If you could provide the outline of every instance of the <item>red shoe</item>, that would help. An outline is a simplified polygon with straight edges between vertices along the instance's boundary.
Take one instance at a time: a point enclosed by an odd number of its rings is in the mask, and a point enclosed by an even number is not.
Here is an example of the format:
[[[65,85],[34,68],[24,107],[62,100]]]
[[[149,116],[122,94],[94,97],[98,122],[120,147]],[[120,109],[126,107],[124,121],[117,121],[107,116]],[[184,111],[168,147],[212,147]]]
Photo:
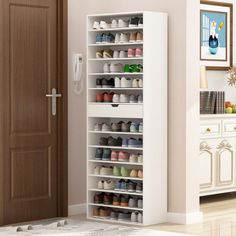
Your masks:
[[[104,93],[104,102],[108,103],[112,103],[113,99],[113,97],[114,93],[111,93],[107,94],[109,93]]]
[[[102,94],[97,94],[96,97],[96,102],[104,102],[104,95]]]

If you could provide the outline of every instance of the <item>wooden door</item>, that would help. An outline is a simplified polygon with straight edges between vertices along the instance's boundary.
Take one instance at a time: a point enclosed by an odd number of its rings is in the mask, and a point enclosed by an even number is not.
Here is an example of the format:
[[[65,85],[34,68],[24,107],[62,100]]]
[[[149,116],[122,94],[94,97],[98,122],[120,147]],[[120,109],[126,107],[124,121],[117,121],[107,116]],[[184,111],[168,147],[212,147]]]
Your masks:
[[[2,88],[1,105],[2,118],[1,135],[1,175],[2,179],[1,206],[1,224],[6,224],[55,217],[62,215],[60,209],[62,199],[60,193],[62,189],[60,184],[62,180],[59,176],[62,170],[60,153],[58,144],[62,144],[60,137],[62,128],[61,118],[63,97],[57,99],[57,115],[52,115],[51,98],[45,96],[52,93],[52,89],[56,88],[59,93],[64,93],[61,83],[62,78],[60,72],[60,42],[61,38],[58,33],[60,22],[58,11],[59,7],[58,0],[1,0],[2,23],[1,28],[3,34],[2,55],[3,78],[1,84]]]

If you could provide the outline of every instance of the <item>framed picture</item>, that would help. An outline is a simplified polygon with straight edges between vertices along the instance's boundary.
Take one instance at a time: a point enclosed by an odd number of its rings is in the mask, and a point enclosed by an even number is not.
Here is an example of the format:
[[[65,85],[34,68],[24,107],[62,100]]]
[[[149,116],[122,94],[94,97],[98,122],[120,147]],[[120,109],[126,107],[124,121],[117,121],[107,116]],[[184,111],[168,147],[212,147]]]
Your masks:
[[[228,3],[224,3],[207,1],[201,1],[200,10],[200,64],[204,66],[209,70],[226,70],[233,65],[233,61],[233,5]]]

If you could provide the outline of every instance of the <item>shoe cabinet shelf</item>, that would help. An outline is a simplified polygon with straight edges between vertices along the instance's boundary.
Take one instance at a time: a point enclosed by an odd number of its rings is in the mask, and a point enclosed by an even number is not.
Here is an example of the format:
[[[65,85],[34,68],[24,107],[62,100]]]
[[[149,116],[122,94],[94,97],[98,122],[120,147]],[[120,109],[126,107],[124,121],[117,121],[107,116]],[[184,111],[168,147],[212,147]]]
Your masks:
[[[167,216],[167,40],[167,14],[155,12],[131,12],[125,13],[91,15],[87,16],[87,218],[99,221],[137,225],[148,225],[166,222]]]

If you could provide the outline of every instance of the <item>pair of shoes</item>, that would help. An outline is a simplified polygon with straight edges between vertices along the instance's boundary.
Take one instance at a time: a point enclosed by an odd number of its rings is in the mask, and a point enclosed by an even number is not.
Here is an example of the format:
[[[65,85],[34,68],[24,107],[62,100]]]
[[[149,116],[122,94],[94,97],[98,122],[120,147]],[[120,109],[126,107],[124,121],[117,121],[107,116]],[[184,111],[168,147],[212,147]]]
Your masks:
[[[142,123],[138,123],[132,122],[130,126],[130,132],[137,133],[142,133],[143,131],[143,123],[141,122]]]
[[[112,151],[111,154],[111,161],[127,162],[129,161],[129,153],[121,151],[117,152],[119,151]]]
[[[136,43],[143,42],[143,33],[141,32],[132,32],[131,34],[130,32],[129,38],[129,42],[132,43]]]
[[[126,73],[139,73],[143,71],[143,66],[140,64],[134,64],[128,65],[130,64],[125,64],[123,68],[123,71]]]
[[[130,180],[125,180],[121,179],[115,183],[115,185],[114,190],[117,191],[131,192],[142,193],[143,191],[143,184],[141,182],[137,183],[134,182]]]
[[[102,58],[112,58],[113,56],[113,50],[109,49],[104,49],[106,50],[101,50],[96,52],[96,58],[99,58],[97,59]]]
[[[134,58],[134,57],[138,58],[143,56],[143,52],[142,48],[129,48],[128,51],[128,58]]]
[[[121,121],[117,123],[112,123],[111,126],[112,131],[115,132],[129,132],[130,128],[130,126],[132,122],[130,121],[126,123],[122,121]]]
[[[113,34],[109,33],[104,33],[100,34],[97,34],[96,37],[96,44],[101,44],[110,43],[114,43],[115,38]]]
[[[128,56],[128,51],[123,50],[117,51],[119,50],[114,50],[113,54],[113,58],[127,58]]]
[[[100,207],[98,208],[93,208],[93,217],[105,218],[108,219],[110,218],[111,210],[108,208],[104,207]]]
[[[112,180],[108,179],[106,180],[100,180],[98,183],[98,189],[105,190],[114,190],[115,184],[116,183]]]
[[[103,72],[106,73],[118,73],[122,72],[123,65],[120,63],[114,63],[108,64],[110,63],[105,63],[103,67]]]
[[[121,137],[115,138],[114,138],[110,136],[108,138],[104,137],[101,137],[99,141],[99,144],[102,146],[122,146],[122,139]]]
[[[95,167],[94,168],[94,175],[112,175],[113,171],[113,167],[111,165],[110,167],[104,166],[97,166]]]
[[[111,24],[106,22],[107,21],[103,21],[97,22],[99,21],[94,21],[93,25],[93,29],[98,29],[96,30],[101,29],[107,29],[111,28]]]
[[[130,177],[130,174],[131,170],[123,166],[119,167],[120,166],[114,166],[113,169],[113,175],[115,176]]]
[[[143,208],[143,202],[142,198],[135,198],[131,196],[129,198],[128,206],[132,208],[141,208],[139,209]]]
[[[132,95],[120,94],[115,94],[114,93],[112,102],[115,103],[142,103],[143,101],[142,95],[138,95],[138,96],[131,94]]]
[[[124,28],[128,27],[129,23],[126,19],[118,18],[120,19],[112,19],[111,24],[111,28]]]
[[[110,102],[112,102],[114,93],[109,93],[105,92],[102,94],[96,94],[96,102],[112,103]]]
[[[129,22],[129,26],[130,28],[137,27],[143,27],[143,17],[132,17]]]
[[[103,131],[104,132],[111,131],[111,127],[106,123],[96,123],[94,126],[93,132],[94,131]]]
[[[133,78],[132,84],[132,88],[143,88],[143,80],[138,78],[134,79]]]
[[[135,178],[143,178],[143,171],[139,169],[132,169],[130,173],[130,177]]]
[[[114,78],[107,79],[105,78],[97,78],[96,81],[96,88],[113,88],[115,85]]]
[[[124,77],[118,78],[120,77],[115,77],[115,88],[142,88],[143,86],[143,80],[138,78],[133,79]]]
[[[129,204],[129,200],[128,196],[122,195],[115,195],[114,194],[113,199],[112,205],[115,206],[127,207],[129,206],[128,202]]]
[[[142,223],[143,221],[143,216],[141,212],[140,212],[134,211],[136,212],[132,212],[131,217],[131,222],[135,222]]]
[[[97,148],[95,152],[95,160],[97,160],[110,161],[111,157],[111,150],[109,149]]]
[[[124,77],[120,78],[119,77],[115,77],[115,87],[118,88],[131,88],[132,86],[132,80],[129,78]]]
[[[94,203],[96,204],[100,204],[111,205],[113,200],[113,194],[103,193],[98,193],[100,194],[95,194],[94,197]]]
[[[135,148],[142,147],[143,145],[143,140],[141,138],[137,139],[133,138],[128,138],[130,139],[123,139],[122,146],[122,147],[126,147]]]
[[[143,155],[141,154],[136,154],[132,153],[134,154],[130,154],[129,158],[129,162],[134,163],[143,163]]]
[[[129,41],[129,34],[127,33],[116,33],[114,41],[116,43],[128,43]]]

